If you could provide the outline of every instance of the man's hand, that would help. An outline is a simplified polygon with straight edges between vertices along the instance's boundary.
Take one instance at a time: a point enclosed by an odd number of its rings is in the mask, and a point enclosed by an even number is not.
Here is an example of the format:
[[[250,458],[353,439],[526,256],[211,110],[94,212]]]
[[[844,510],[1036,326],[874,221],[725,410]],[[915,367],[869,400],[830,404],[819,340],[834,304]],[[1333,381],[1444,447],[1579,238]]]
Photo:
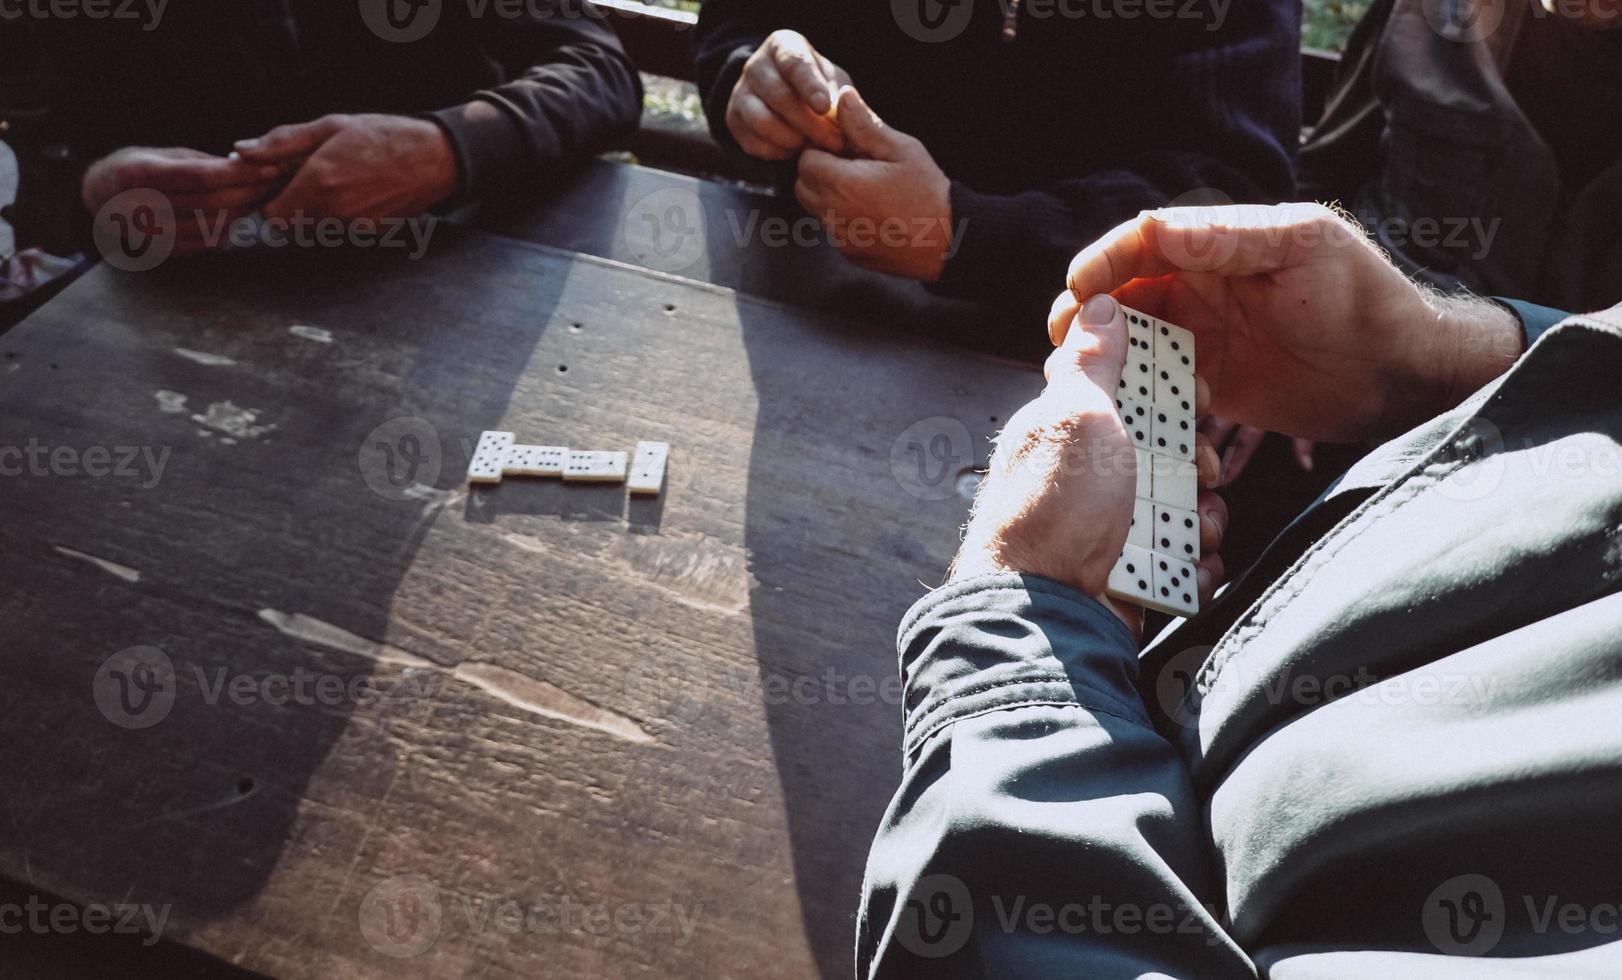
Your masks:
[[[844,151],[844,137],[830,116],[838,89],[852,83],[849,74],[816,51],[804,36],[789,29],[773,32],[747,61],[732,92],[725,115],[726,125],[745,153],[766,160],[789,159],[809,144],[834,153]]]
[[[1217,486],[1228,486],[1239,477],[1268,434],[1265,430],[1246,425],[1240,425],[1219,416],[1209,415],[1199,421],[1199,431],[1207,435],[1222,460],[1222,474]],[[1316,444],[1311,440],[1296,438],[1291,440],[1294,461],[1304,473],[1313,469],[1313,451]]]
[[[1045,576],[1097,597],[1104,591],[1110,571],[1124,548],[1133,510],[1136,456],[1112,399],[1125,362],[1128,330],[1119,305],[1106,295],[1091,297],[1046,365],[1048,385],[1041,395],[1014,415],[1000,436],[950,577],[954,580],[991,572],[1012,571]],[[1225,506],[1217,495],[1204,491],[1199,500],[1202,557],[1196,569],[1202,599],[1208,599],[1223,570],[1217,551],[1228,518]],[[1200,479],[1206,486],[1214,477],[1214,456],[1206,445],[1201,456]],[[1139,627],[1138,612],[1122,603],[1110,605],[1134,631]]]
[[[1294,205],[1175,208],[1144,214],[1115,228],[1072,260],[1068,291],[1055,302],[1049,324],[1050,338],[1062,344],[1081,297],[1110,291],[1125,303],[1180,324],[1196,334],[1199,370],[1212,412],[1237,422],[1313,440],[1352,441],[1398,432],[1452,406],[1509,367],[1524,346],[1519,326],[1509,312],[1479,300],[1439,299],[1419,289],[1368,242],[1362,231],[1321,205]]]
[[[453,148],[439,126],[427,121],[392,114],[328,115],[314,121],[277,127],[261,137],[238,142],[234,147],[242,159],[256,165],[273,165],[294,173],[287,186],[262,209],[266,218],[290,219],[296,216],[373,219],[413,217],[454,195],[457,187],[457,165]]]
[[[174,254],[187,254],[225,245],[229,224],[252,211],[275,193],[284,176],[277,167],[210,155],[194,149],[131,147],[118,150],[90,166],[81,182],[81,199],[87,211],[95,216],[118,195],[133,188],[161,192],[173,208],[177,227]]]
[[[860,267],[926,282],[939,280],[951,249],[952,223],[949,180],[920,141],[888,127],[869,107],[853,87],[840,90],[837,117],[850,151],[861,159],[845,159],[813,148],[804,152],[799,161],[795,195],[806,211],[820,219],[844,257]]]

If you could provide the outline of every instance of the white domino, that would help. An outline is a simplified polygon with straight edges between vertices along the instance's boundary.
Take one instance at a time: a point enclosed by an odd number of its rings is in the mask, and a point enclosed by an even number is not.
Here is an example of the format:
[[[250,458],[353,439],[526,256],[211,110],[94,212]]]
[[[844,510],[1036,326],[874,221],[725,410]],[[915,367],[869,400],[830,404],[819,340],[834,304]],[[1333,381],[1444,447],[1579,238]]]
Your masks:
[[[1118,389],[1117,395],[1129,397],[1142,402],[1150,402],[1154,396],[1154,363],[1147,357],[1136,351],[1129,353]]]
[[[1178,411],[1156,404],[1149,410],[1150,450],[1154,453],[1173,457],[1179,460],[1192,461],[1194,444],[1194,427],[1192,414],[1184,415]]]
[[[1182,373],[1192,374],[1194,370],[1194,338],[1192,332],[1178,326],[1161,321],[1155,321],[1152,326],[1153,336],[1153,348],[1151,356],[1156,362],[1169,367],[1180,369]]]
[[[501,481],[508,452],[515,440],[512,432],[488,430],[482,433],[471,457],[467,478],[469,483],[484,483],[493,484]]]
[[[630,466],[628,488],[631,493],[657,495],[662,488],[670,446],[665,442],[643,441],[637,444]]]
[[[1135,496],[1139,499],[1155,499],[1153,493],[1153,474],[1156,457],[1144,448],[1135,448],[1136,466],[1136,485]],[[1166,501],[1171,504],[1175,501]]]
[[[562,476],[565,481],[582,482],[620,483],[625,481],[628,462],[628,455],[622,451],[576,451],[569,452],[565,458]]]
[[[1191,331],[1125,307],[1129,345],[1116,403],[1136,453],[1138,470],[1133,517],[1123,553],[1109,576],[1106,595],[1174,615],[1189,616],[1199,611],[1195,565],[1200,559],[1197,470],[1193,462],[1195,423],[1194,407],[1195,341]]]
[[[1197,562],[1200,556],[1199,545],[1199,519],[1195,511],[1164,505],[1155,505],[1150,547],[1155,552],[1190,562]]]
[[[562,477],[566,455],[570,452],[566,447],[522,445],[516,444],[508,448],[503,467],[503,475],[543,477]]]
[[[1129,437],[1136,448],[1147,451],[1152,445],[1152,426],[1151,403],[1120,394],[1116,400],[1117,406]]]
[[[1140,496],[1146,496],[1154,502],[1186,510],[1194,510],[1197,505],[1197,472],[1194,462],[1163,455],[1149,454],[1152,477],[1150,491],[1146,494],[1140,492]]]
[[[1191,563],[1156,553],[1151,553],[1151,579],[1154,592],[1152,602],[1158,609],[1177,615],[1188,616],[1198,612],[1198,599],[1195,566]]]
[[[1151,501],[1139,498],[1134,501],[1134,512],[1128,536],[1128,543],[1146,549],[1150,548],[1153,540],[1154,506]]]
[[[1109,594],[1143,604],[1154,599],[1152,554],[1149,549],[1128,543],[1124,549],[1120,559],[1110,573],[1107,586]]]

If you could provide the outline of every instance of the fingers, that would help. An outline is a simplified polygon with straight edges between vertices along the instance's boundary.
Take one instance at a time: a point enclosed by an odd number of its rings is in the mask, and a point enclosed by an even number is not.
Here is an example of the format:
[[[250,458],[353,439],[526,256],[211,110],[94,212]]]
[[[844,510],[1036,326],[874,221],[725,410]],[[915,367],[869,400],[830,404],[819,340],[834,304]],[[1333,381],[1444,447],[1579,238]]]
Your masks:
[[[773,62],[782,76],[804,102],[817,114],[827,114],[834,105],[832,80],[823,73],[823,63],[804,36],[794,31],[778,31],[772,35],[772,42],[769,46]]]
[[[325,201],[326,193],[319,185],[321,181],[315,174],[313,168],[307,167],[297,172],[289,183],[269,202],[264,205],[262,212],[266,219],[291,220],[301,213],[321,215],[339,213]]]
[[[1069,328],[1080,308],[1082,302],[1068,289],[1056,296],[1051,306],[1047,321],[1049,339],[1055,347],[1063,343]]]
[[[891,160],[896,158],[898,147],[893,133],[854,87],[847,86],[839,90],[837,119],[840,128],[849,144],[859,155],[879,160]]]
[[[830,209],[830,189],[838,185],[841,170],[847,162],[829,153],[814,148],[803,151],[798,162],[797,171],[798,175],[794,189],[796,198],[807,213],[824,220],[826,214]]]
[[[1224,463],[1221,485],[1230,484],[1239,477],[1267,435],[1266,431],[1249,426],[1240,426],[1236,430],[1224,454]]]
[[[309,122],[278,126],[261,137],[237,141],[232,148],[246,161],[257,164],[271,164],[309,156],[343,127],[344,117],[329,115]]]
[[[1224,571],[1220,550],[1228,524],[1229,515],[1226,504],[1221,496],[1209,490],[1202,490],[1197,501],[1200,539],[1201,559],[1196,565],[1196,576],[1202,605],[1210,600],[1217,586],[1221,583]]]
[[[275,167],[258,165],[246,161],[223,158],[195,157],[180,158],[142,155],[121,163],[118,178],[121,185],[127,188],[144,187],[167,192],[188,193],[205,193],[226,188],[260,184],[279,177],[281,172]]]
[[[832,90],[836,93],[840,88],[853,84],[851,76],[842,68],[818,52],[816,55],[821,65],[824,75],[830,80]]]
[[[1111,297],[1102,294],[1088,298],[1075,316],[1075,328],[1069,331],[1063,344],[1049,356],[1044,366],[1044,371],[1051,385],[1068,384],[1083,377],[1112,398],[1119,384],[1126,357],[1127,337],[1125,316],[1119,304]]]
[[[814,111],[781,74],[773,61],[767,58],[751,58],[745,67],[732,101],[736,103],[745,95],[750,96],[768,111],[774,121],[772,128],[786,130],[786,139],[757,126],[756,132],[774,145],[796,151],[808,141],[834,154],[844,150],[845,139],[837,124],[824,113]],[[745,120],[756,110],[751,109],[749,114],[739,114]]]
[[[1071,264],[1066,284],[1077,297],[1115,290],[1136,278],[1146,278],[1186,271],[1197,271],[1220,276],[1240,276],[1276,271],[1288,261],[1292,242],[1305,239],[1291,231],[1309,225],[1340,224],[1340,219],[1317,203],[1176,208],[1143,213],[1121,224],[1079,253]]]
[[[1314,463],[1313,452],[1315,444],[1313,440],[1294,438],[1292,442],[1292,454],[1298,466],[1305,472],[1312,472]]]
[[[169,202],[177,214],[193,215],[200,212],[206,217],[222,211],[230,211],[261,203],[273,196],[278,185],[278,181],[265,181],[254,184],[224,188],[214,191],[200,193],[188,192],[167,194]]]
[[[779,116],[760,98],[749,92],[736,92],[727,109],[727,125],[743,151],[760,159],[777,160],[789,158],[805,144],[805,138]]]
[[[1215,591],[1223,582],[1225,575],[1225,565],[1219,553],[1213,552],[1203,556],[1196,566],[1196,581],[1200,601],[1202,608],[1213,599]]]
[[[1197,476],[1197,485],[1201,487],[1215,487],[1220,484],[1222,468],[1219,454],[1208,435],[1197,430],[1195,438],[1194,460]]]

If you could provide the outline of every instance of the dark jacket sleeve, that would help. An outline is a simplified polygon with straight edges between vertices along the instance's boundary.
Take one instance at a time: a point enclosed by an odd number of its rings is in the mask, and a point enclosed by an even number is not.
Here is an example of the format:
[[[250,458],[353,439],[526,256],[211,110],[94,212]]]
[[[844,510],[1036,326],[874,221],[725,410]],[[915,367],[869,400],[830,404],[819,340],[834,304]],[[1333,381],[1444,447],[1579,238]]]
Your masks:
[[[712,135],[721,146],[734,153],[742,152],[726,125],[725,116],[731,93],[747,60],[772,31],[791,22],[778,0],[706,0],[701,7],[693,40],[696,77],[704,113]]]
[[[907,615],[898,637],[905,694],[904,777],[877,834],[868,863],[857,936],[857,975],[862,978],[963,977],[1126,977],[1161,975],[1214,979],[1256,976],[1250,960],[1224,933],[1214,909],[1220,898],[1205,838],[1203,815],[1180,756],[1152,727],[1135,687],[1136,644],[1124,626],[1098,602],[1049,580],[1008,574],[968,579],[926,597]]]
[[[1001,298],[1050,297],[1062,288],[1062,275],[1074,253],[1116,225],[1144,210],[1175,204],[1274,203],[1291,198],[1294,189],[1293,158],[1300,128],[1300,5],[1292,0],[1266,0],[1247,9],[1236,3],[1229,23],[1203,46],[1170,57],[1144,124],[1147,145],[1097,168],[1078,171],[1075,176],[1010,195],[985,193],[954,180],[951,195],[954,228],[961,229],[936,290],[946,295]]]
[[[468,102],[428,114],[445,130],[457,151],[462,198],[487,198],[534,189],[542,180],[626,141],[640,122],[642,91],[640,80],[611,27],[599,16],[580,15],[563,8],[532,10],[517,22],[496,16],[478,19],[489,54],[507,69],[511,82],[477,92]]]

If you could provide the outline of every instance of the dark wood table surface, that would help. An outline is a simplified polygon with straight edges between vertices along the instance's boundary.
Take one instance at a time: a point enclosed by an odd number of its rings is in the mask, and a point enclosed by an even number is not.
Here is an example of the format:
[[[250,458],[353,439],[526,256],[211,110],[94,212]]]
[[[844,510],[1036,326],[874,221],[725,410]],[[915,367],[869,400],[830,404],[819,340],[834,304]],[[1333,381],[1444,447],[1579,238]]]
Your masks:
[[[939,296],[919,284],[854,267],[833,248],[828,234],[793,201],[726,182],[699,179],[652,168],[596,161],[564,180],[536,205],[518,208],[492,206],[478,210],[469,223],[498,234],[668,272],[834,316],[858,320],[877,329],[915,333],[931,343],[945,340],[961,347],[1038,364],[1052,351],[1044,329],[1049,297],[1034,298],[1020,308],[991,306]],[[1055,271],[1054,296],[1063,289],[1063,269]],[[899,225],[889,232],[904,234]]]
[[[166,954],[199,976],[227,965],[281,977],[847,977],[864,853],[900,771],[894,630],[905,608],[943,575],[968,505],[954,484],[986,455],[987,438],[1041,383],[1032,370],[963,351],[820,304],[821,313],[723,288],[754,283],[750,256],[718,255],[686,278],[576,253],[533,244],[556,215],[504,236],[443,224],[420,259],[399,250],[258,250],[129,273],[99,266],[0,339],[0,448],[33,449],[44,465],[0,478],[0,670],[0,900],[39,895],[167,910],[162,945],[116,947],[123,976]],[[472,491],[462,481],[471,443],[485,428],[513,429],[522,441],[627,449],[642,438],[673,445],[665,494],[632,500],[622,488],[519,479]],[[0,974],[47,962],[70,936],[0,936]],[[665,180],[625,167],[595,177],[621,183]]]

